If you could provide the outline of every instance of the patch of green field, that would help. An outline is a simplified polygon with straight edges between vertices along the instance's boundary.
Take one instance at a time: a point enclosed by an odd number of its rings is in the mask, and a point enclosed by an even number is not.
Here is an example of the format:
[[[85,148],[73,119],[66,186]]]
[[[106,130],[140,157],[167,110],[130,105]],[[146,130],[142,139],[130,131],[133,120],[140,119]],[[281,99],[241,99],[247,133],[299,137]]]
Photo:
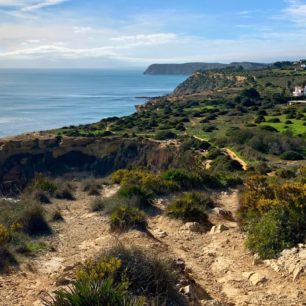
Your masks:
[[[280,116],[266,116],[265,118],[267,122],[264,122],[259,125],[264,126],[268,125],[273,127],[279,131],[280,132],[290,131],[295,135],[302,135],[306,134],[306,126],[303,125],[305,121],[296,119],[287,119],[285,114]],[[273,118],[279,118],[281,122],[277,123],[268,122],[268,121]],[[284,123],[288,120],[289,120],[293,123],[292,124],[288,124]]]

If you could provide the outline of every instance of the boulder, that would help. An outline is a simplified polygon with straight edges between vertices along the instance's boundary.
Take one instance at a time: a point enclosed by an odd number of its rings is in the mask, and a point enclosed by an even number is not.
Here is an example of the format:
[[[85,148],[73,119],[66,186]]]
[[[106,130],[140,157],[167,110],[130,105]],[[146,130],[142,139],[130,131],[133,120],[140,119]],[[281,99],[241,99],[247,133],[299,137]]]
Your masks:
[[[193,232],[198,232],[196,233],[202,232],[203,229],[202,229],[201,225],[197,222],[188,222],[187,224],[186,222],[182,228],[185,230],[187,230]]]
[[[250,281],[252,285],[256,286],[257,285],[265,282],[266,281],[267,281],[266,277],[258,273],[254,273],[249,277],[249,281]]]
[[[228,230],[229,228],[226,226],[222,224],[219,225],[211,227],[210,234],[216,234],[221,233]]]

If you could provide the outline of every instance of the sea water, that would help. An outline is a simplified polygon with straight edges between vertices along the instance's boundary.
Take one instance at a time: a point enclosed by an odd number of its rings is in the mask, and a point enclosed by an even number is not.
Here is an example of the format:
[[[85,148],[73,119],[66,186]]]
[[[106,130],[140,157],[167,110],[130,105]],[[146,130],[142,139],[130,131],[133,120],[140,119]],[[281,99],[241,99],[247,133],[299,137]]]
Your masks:
[[[141,70],[100,70],[72,69],[68,70],[60,69],[47,70],[39,69],[17,69],[0,69],[0,137],[34,131],[50,129],[65,126],[95,122],[107,117],[128,115],[135,111],[135,105],[145,103],[145,97],[161,96],[169,93],[187,77],[183,76],[163,76],[143,75]]]

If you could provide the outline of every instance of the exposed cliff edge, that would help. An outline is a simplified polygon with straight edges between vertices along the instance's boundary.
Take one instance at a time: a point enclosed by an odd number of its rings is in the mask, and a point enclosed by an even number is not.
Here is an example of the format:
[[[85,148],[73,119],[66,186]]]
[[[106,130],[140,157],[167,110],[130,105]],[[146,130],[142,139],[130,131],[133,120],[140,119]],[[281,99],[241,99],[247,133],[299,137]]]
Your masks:
[[[246,62],[234,62],[229,64],[217,63],[200,63],[194,62],[196,63],[173,64],[153,64],[148,67],[144,73],[150,75],[190,75],[196,71],[201,70],[221,69],[229,67],[238,67],[240,66],[247,70],[266,68],[267,66],[266,64]]]
[[[122,138],[118,137],[104,138],[83,138],[57,137],[51,136],[42,136],[38,138],[29,136],[25,138],[19,137],[8,139],[0,140],[0,192],[3,194],[15,193],[22,189],[33,177],[35,173],[40,172],[53,176],[61,175],[71,173],[76,173],[85,172],[86,174],[104,176],[117,169],[135,166],[147,166],[152,169],[163,169],[170,165],[174,161],[177,150],[175,146],[166,146],[156,141],[136,138]]]

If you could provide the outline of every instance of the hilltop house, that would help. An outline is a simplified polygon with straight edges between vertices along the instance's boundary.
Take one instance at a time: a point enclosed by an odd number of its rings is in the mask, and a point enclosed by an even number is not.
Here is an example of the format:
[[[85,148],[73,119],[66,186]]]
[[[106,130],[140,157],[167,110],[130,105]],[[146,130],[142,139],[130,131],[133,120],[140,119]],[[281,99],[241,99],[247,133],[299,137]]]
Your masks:
[[[296,86],[293,92],[293,96],[295,97],[299,97],[306,96],[306,86],[304,87],[300,86]]]

